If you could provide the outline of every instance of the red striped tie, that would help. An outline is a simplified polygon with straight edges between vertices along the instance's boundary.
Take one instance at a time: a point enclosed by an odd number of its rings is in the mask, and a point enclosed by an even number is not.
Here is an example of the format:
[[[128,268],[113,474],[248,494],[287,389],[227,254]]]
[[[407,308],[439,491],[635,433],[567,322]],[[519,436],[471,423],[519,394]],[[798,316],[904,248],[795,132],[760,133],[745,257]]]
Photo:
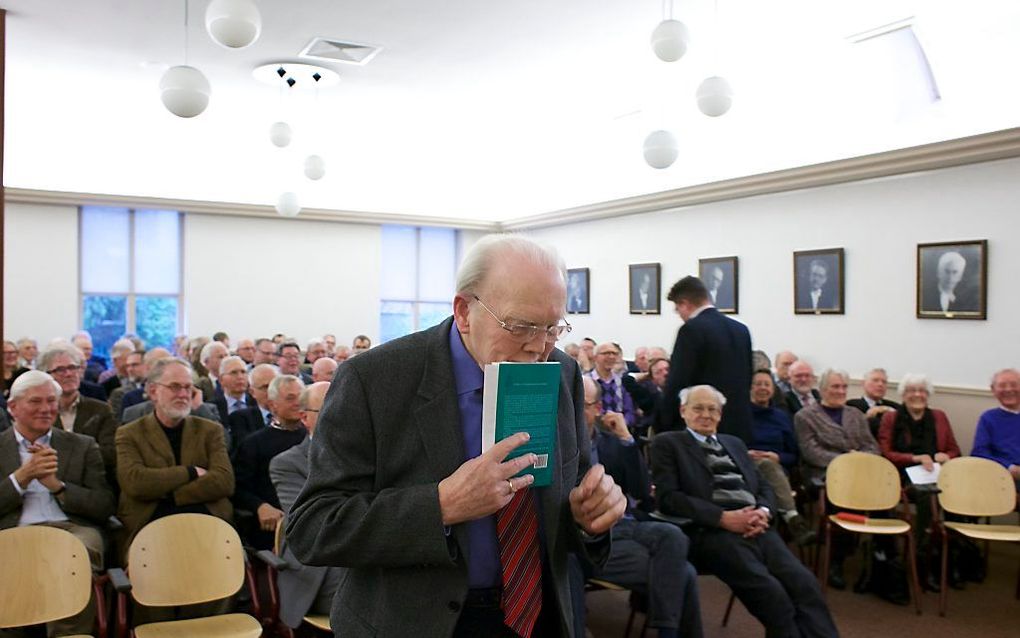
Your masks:
[[[497,532],[500,549],[503,588],[502,603],[505,624],[523,638],[530,638],[542,605],[542,584],[537,515],[533,497],[529,489],[517,491],[509,503],[497,513]]]

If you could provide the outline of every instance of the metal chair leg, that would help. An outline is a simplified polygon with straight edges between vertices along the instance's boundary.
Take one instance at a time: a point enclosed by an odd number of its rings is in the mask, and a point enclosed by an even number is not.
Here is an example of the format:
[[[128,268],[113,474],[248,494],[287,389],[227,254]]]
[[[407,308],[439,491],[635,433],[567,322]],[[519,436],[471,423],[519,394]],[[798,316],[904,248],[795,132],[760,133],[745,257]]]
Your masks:
[[[728,623],[734,604],[735,600],[735,594],[731,590],[731,595],[728,602],[722,621],[722,627],[726,627]]]
[[[917,559],[914,545],[913,530],[908,530],[906,534],[905,548],[908,553],[911,582],[910,583],[911,596],[914,602],[916,613],[920,616],[922,612],[921,605],[921,595],[920,586],[917,569]]]
[[[949,530],[943,527],[941,536],[942,536],[941,576],[939,602],[939,612],[940,616],[944,617],[946,613],[948,582],[948,540]]]
[[[822,563],[820,567],[821,575],[821,583],[823,595],[827,595],[829,566],[831,547],[832,528],[827,522],[825,525],[825,535],[824,544],[822,552]]]

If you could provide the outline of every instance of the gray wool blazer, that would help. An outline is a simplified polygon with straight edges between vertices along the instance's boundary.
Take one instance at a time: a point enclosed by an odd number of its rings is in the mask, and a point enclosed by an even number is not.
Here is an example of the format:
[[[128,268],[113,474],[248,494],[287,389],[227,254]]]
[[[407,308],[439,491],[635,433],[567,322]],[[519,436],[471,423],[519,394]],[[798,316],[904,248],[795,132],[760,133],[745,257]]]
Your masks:
[[[842,425],[837,425],[827,414],[819,403],[798,410],[794,417],[795,430],[798,441],[805,478],[809,479],[824,477],[828,465],[836,456],[854,450],[875,454],[879,454],[879,449],[876,441],[872,435],[865,416],[858,409],[844,406],[842,416]]]
[[[347,567],[349,571],[333,600],[331,620],[335,634],[347,637],[392,636],[451,636],[468,590],[467,566],[462,548],[468,547],[465,525],[454,525],[448,536],[444,531],[438,499],[438,483],[466,461],[448,337],[452,323],[451,317],[438,326],[385,344],[347,361],[340,368],[327,395],[311,447],[309,477],[288,518],[286,532],[293,553],[305,564]],[[568,494],[589,468],[590,446],[584,443],[583,388],[577,363],[556,349],[549,358],[562,363],[558,432],[552,485],[539,490],[541,528],[544,533],[545,587],[551,587],[559,606],[561,636],[573,636],[573,620],[567,564],[568,553],[574,551],[600,564],[609,555],[608,533],[595,543],[582,543],[569,509]]]

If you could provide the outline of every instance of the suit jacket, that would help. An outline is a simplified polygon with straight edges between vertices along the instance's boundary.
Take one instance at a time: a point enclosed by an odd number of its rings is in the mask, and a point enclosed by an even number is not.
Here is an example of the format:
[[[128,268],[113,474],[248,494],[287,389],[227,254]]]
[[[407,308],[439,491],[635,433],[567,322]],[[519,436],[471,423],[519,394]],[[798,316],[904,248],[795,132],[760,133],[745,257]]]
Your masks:
[[[652,441],[652,469],[659,509],[667,514],[691,519],[695,525],[710,528],[718,528],[724,509],[712,501],[714,477],[698,441],[688,432],[669,432],[657,435]],[[773,493],[766,480],[760,480],[743,442],[736,437],[724,434],[716,434],[718,441],[735,463],[742,475],[748,489],[755,497],[757,507],[768,507],[772,512],[776,512]]]
[[[284,535],[281,550],[281,556],[288,564],[287,569],[280,572],[277,579],[280,593],[280,616],[284,623],[290,627],[299,627],[303,617],[311,608],[330,568],[318,566],[305,565],[298,561],[289,546]],[[283,510],[288,515],[308,476],[310,438],[306,438],[303,442],[281,453],[272,459],[269,466],[269,474]]]
[[[651,477],[640,448],[636,442],[626,446],[617,436],[602,431],[596,428],[593,439],[595,443],[599,462],[604,466],[606,473],[610,475],[625,494],[637,503],[637,509],[631,508],[628,513],[643,521],[649,519],[645,513],[654,510],[654,500],[651,496]]]
[[[221,387],[214,392],[214,403],[217,409],[221,423],[229,429],[229,407],[225,393]],[[250,394],[246,393],[244,397],[245,403],[249,408],[257,407],[257,401]]]
[[[866,414],[870,408],[865,398],[861,398],[851,399],[846,402],[846,405],[856,408]],[[868,419],[869,427],[873,436],[877,439],[882,418],[885,413]],[[892,407],[895,410],[901,407],[899,403],[882,398],[876,403],[879,405]]]
[[[148,399],[145,393],[145,388],[141,387],[124,393],[121,402],[121,411],[117,416],[123,423],[123,412],[130,407],[147,401]]]
[[[795,391],[792,390],[786,393],[785,398],[785,404],[786,408],[791,415],[794,415],[804,407],[800,399]],[[816,389],[812,389],[811,393],[815,400],[816,404],[821,402],[820,394]]]
[[[256,403],[253,407],[237,411],[227,417],[227,428],[230,434],[230,451],[232,456],[246,437],[265,428],[268,424],[264,418],[260,409]]]
[[[462,549],[468,542],[466,525],[455,525],[445,534],[438,499],[438,484],[466,460],[449,343],[452,317],[438,326],[387,343],[351,359],[341,366],[329,389],[311,445],[309,477],[287,519],[287,536],[297,558],[307,564],[348,567],[347,578],[333,599],[331,621],[335,633],[345,636],[451,636],[468,589],[467,565]],[[545,586],[558,602],[562,636],[573,635],[573,619],[567,564],[568,553],[574,551],[601,565],[609,555],[608,534],[595,543],[582,543],[569,509],[568,494],[589,466],[590,451],[583,414],[583,388],[576,362],[555,349],[549,359],[562,363],[557,438],[551,465],[554,473],[551,486],[536,488],[545,550]]]
[[[86,380],[82,380],[79,386],[79,393],[83,396],[101,401],[106,401],[108,395],[102,386],[96,383],[93,383]]]
[[[119,377],[115,374],[114,374],[108,378],[100,384],[100,385],[106,394],[107,397],[117,388],[121,387],[121,383]]]
[[[169,442],[154,414],[149,415],[118,428],[115,438],[117,453],[117,474],[121,489],[118,516],[124,525],[124,539],[123,550],[127,548],[137,531],[150,520],[160,500],[171,495],[178,506],[200,503],[205,505],[211,514],[229,521],[232,517],[231,496],[234,490],[234,475],[226,449],[222,425],[189,415],[179,427],[183,428],[180,465],[176,460]],[[191,480],[188,468],[197,466],[207,469],[206,475]]]
[[[810,287],[805,285],[799,288],[797,299],[797,309],[818,310],[834,310],[838,308],[837,297],[832,283],[827,282],[822,288],[817,304],[817,308],[813,307],[810,292]]]
[[[956,287],[953,292],[955,299],[949,303],[947,312],[980,312],[980,302],[978,291],[972,286],[968,285],[965,281],[961,281]],[[922,296],[921,310],[929,312],[943,312],[941,304],[941,296],[936,277],[932,277],[923,287]]]
[[[810,479],[824,477],[828,465],[836,456],[854,450],[875,454],[879,454],[878,445],[871,433],[864,415],[856,408],[844,407],[842,414],[842,425],[837,425],[826,413],[824,409],[819,403],[802,409],[794,416],[794,423],[801,455],[805,478]]]
[[[58,464],[56,477],[65,483],[66,487],[60,506],[69,519],[76,524],[97,527],[103,527],[116,508],[115,497],[106,480],[106,473],[98,444],[90,437],[53,428],[51,432],[50,446],[57,452]],[[21,514],[23,498],[17,491],[8,476],[22,465],[14,430],[13,428],[0,433],[0,474],[3,478],[0,482],[0,530],[18,526]]]
[[[681,389],[701,384],[711,384],[727,398],[718,431],[737,436],[746,442],[751,441],[752,425],[749,389],[751,385],[752,368],[750,335],[746,326],[722,314],[714,308],[706,308],[679,328],[671,360],[671,367],[662,404],[658,432],[685,428],[680,416],[678,394]]]
[[[114,434],[117,426],[110,408],[106,403],[85,397],[81,397],[72,429],[76,433],[91,437],[98,443],[105,467],[111,469],[115,467],[116,461],[116,452],[114,442]],[[59,414],[52,425],[56,428],[64,430]]]

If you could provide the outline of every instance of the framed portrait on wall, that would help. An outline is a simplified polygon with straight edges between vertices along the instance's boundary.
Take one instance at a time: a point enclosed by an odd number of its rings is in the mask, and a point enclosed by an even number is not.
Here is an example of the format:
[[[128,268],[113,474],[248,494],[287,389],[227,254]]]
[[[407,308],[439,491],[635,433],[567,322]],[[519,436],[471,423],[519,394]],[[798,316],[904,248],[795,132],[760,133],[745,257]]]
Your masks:
[[[590,289],[589,268],[576,268],[567,270],[567,312],[570,314],[589,314],[590,302]]]
[[[839,248],[794,252],[794,314],[844,314],[844,248]]]
[[[922,244],[917,245],[917,275],[916,284],[917,318],[954,319],[970,319],[985,320],[987,307],[987,240],[966,241]]]
[[[738,257],[732,255],[731,257],[709,258],[699,260],[699,278],[703,281],[709,292],[710,302],[723,314],[738,314]]]
[[[646,315],[651,314],[658,315],[661,311],[660,301],[661,275],[661,265],[657,263],[629,264],[629,284],[630,314]]]

